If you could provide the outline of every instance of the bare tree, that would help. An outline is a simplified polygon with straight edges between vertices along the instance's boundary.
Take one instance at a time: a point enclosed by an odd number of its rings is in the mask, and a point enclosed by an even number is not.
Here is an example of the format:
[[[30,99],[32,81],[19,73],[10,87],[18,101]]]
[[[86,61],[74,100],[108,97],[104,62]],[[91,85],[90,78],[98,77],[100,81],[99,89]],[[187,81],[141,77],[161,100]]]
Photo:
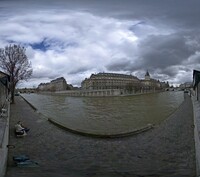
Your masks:
[[[11,102],[14,103],[14,99],[15,89],[18,82],[22,80],[27,80],[32,74],[33,69],[32,71],[31,61],[30,63],[25,53],[26,51],[27,50],[23,47],[19,45],[13,44],[14,45],[9,45],[4,48],[0,48],[0,67],[3,71],[9,75],[10,75],[10,84],[11,98]]]

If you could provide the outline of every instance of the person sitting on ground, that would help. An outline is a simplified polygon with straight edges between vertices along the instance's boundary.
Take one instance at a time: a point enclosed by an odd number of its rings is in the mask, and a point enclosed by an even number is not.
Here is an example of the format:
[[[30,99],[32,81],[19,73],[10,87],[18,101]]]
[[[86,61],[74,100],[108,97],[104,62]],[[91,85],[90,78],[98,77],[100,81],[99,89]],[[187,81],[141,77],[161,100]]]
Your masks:
[[[16,135],[26,135],[27,133],[30,129],[27,128],[22,125],[21,121],[18,121],[16,125],[15,126],[15,131]]]

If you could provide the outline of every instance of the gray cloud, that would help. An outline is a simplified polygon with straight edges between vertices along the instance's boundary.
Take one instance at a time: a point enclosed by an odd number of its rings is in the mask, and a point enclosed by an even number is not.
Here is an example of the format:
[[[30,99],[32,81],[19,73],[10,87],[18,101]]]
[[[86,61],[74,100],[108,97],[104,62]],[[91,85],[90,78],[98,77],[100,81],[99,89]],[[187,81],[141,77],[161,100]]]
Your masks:
[[[42,0],[38,1],[28,0],[18,0],[0,1],[0,48],[11,42],[15,42],[27,46],[27,53],[32,63],[34,71],[32,81],[35,84],[54,77],[61,76],[65,76],[70,83],[80,85],[80,81],[94,72],[118,72],[131,73],[142,78],[147,68],[150,72],[151,76],[161,80],[168,80],[172,83],[176,84],[185,81],[189,79],[193,68],[200,69],[199,60],[200,62],[200,34],[199,29],[200,25],[199,21],[200,13],[199,9],[200,5],[200,1],[196,0],[169,0],[165,1],[157,0],[153,0],[149,1],[145,0],[104,0],[100,1],[90,0],[75,0],[71,1],[57,0]]]
[[[142,48],[141,55],[143,59],[142,65],[148,66],[152,68],[159,68],[163,69],[169,66],[181,64],[186,59],[195,52],[195,50],[191,48],[189,48],[183,36],[179,34],[171,34],[171,35],[151,36],[146,40],[140,44],[140,48]]]
[[[120,61],[119,59],[116,63],[116,61],[112,63],[111,63],[106,66],[107,70],[114,71],[123,71],[124,69],[124,71],[128,70],[128,67],[131,63],[132,62],[125,58],[120,58]]]

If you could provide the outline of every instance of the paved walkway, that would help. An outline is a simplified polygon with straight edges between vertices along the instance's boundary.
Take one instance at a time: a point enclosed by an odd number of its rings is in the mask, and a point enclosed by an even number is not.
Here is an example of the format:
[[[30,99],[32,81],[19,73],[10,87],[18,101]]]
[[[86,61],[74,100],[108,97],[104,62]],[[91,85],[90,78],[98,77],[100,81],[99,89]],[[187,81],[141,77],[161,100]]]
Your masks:
[[[159,126],[146,132],[136,135],[122,138],[108,139],[93,138],[79,135],[68,132],[50,123],[39,115],[20,97],[16,97],[16,104],[11,106],[10,135],[10,144],[16,145],[14,149],[10,149],[9,153],[7,173],[6,177],[151,177],[195,177],[195,156],[193,130],[193,113],[191,100],[187,96],[186,100],[178,110]],[[12,160],[12,155],[25,154],[29,155],[31,159],[39,163],[39,167],[15,167]],[[27,137],[21,138],[14,137],[14,124],[19,120],[23,121],[31,129]]]

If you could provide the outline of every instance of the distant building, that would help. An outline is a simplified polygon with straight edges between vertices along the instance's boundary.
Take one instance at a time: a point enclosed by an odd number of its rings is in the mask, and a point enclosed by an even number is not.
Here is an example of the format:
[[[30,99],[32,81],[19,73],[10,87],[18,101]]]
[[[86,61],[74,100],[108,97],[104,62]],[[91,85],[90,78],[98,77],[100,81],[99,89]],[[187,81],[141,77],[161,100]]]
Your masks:
[[[164,89],[169,88],[170,87],[168,82],[160,82],[161,88]]]
[[[132,92],[134,91],[134,92],[138,90],[140,86],[140,80],[135,76],[123,74],[111,73],[100,73],[96,74],[93,74],[89,77],[91,78],[86,78],[81,84],[81,89],[86,90],[95,90],[112,89],[120,89]]]
[[[16,91],[16,93],[33,93],[37,92],[37,89],[35,88],[17,88]]]
[[[103,73],[93,74],[88,78],[87,78],[81,82],[81,90],[78,88],[76,88],[71,85],[67,84],[66,80],[62,77],[55,79],[48,83],[40,83],[37,89],[39,91],[46,91],[63,93],[76,96],[112,96],[128,94],[133,94],[151,92],[159,91],[169,87],[169,84],[165,82],[161,82],[157,80],[151,78],[149,72],[147,71],[143,80],[138,79],[136,76],[124,74],[114,73]]]
[[[58,91],[67,90],[67,84],[66,80],[62,77],[56,79],[51,81],[50,84],[53,90],[54,91]]]
[[[192,88],[192,83],[190,82],[185,82],[184,84],[180,84],[179,88],[183,90]]]
[[[147,71],[145,75],[145,77],[142,81],[141,79],[141,92],[150,92],[158,90],[162,90],[162,89],[170,87],[169,86],[169,84],[164,82],[160,82],[159,80],[152,79],[150,76],[149,72]]]
[[[160,82],[159,80],[152,79],[150,76],[149,72],[147,71],[143,80],[138,79],[136,76],[123,74],[111,73],[103,73],[93,74],[89,77],[91,78],[86,78],[83,82],[82,80],[81,86],[82,90],[95,90],[114,89],[118,89],[123,91],[123,94],[130,93],[134,93],[139,92],[143,93],[144,92],[150,92],[160,90],[162,90],[169,87],[169,84],[164,82]]]
[[[48,83],[43,83],[39,84],[38,89],[40,91],[59,91],[70,90],[72,89],[72,85],[68,85],[66,81],[63,77],[62,77],[55,79]]]

